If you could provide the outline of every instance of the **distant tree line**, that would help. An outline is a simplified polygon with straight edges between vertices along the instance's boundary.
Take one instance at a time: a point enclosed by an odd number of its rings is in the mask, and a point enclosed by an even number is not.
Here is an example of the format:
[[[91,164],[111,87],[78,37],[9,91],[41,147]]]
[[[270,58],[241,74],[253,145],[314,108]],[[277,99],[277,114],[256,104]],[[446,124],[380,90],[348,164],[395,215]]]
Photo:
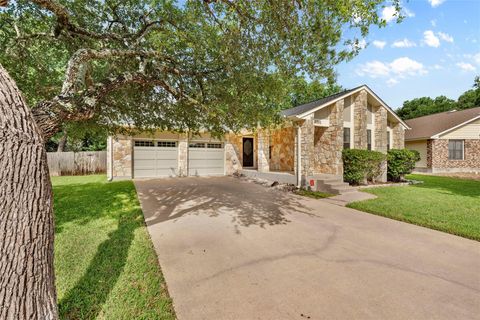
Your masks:
[[[464,92],[456,101],[447,97],[442,95],[435,98],[425,97],[416,98],[412,100],[408,100],[403,103],[403,106],[396,111],[399,116],[403,119],[406,120],[418,117],[451,110],[462,110],[480,106],[480,76],[476,76],[474,81],[473,88]]]

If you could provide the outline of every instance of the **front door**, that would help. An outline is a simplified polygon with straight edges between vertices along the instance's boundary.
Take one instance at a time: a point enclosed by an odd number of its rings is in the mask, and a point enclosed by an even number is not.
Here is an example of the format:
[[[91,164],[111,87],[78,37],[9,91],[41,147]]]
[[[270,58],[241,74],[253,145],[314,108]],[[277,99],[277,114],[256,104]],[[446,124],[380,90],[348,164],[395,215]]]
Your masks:
[[[243,167],[253,167],[254,163],[254,157],[253,138],[243,138]]]

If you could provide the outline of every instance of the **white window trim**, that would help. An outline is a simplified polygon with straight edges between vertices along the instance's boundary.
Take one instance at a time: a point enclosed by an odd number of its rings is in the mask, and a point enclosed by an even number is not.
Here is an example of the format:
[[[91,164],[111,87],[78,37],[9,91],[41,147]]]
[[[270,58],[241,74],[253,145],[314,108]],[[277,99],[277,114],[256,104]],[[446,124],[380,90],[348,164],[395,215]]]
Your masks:
[[[463,139],[448,139],[448,145],[447,143],[448,153],[448,160],[451,161],[464,161],[465,159],[465,140]],[[449,146],[450,141],[461,141],[462,143],[462,159],[450,159]]]

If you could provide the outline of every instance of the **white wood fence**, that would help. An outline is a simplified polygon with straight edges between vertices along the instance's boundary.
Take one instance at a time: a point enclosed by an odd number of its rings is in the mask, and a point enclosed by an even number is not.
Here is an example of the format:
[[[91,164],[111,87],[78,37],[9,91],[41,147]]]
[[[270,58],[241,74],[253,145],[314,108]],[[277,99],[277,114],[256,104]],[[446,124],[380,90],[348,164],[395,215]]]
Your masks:
[[[107,157],[106,151],[93,151],[91,152],[47,152],[47,159],[50,175],[54,176],[71,175],[81,175],[97,173],[106,173]]]

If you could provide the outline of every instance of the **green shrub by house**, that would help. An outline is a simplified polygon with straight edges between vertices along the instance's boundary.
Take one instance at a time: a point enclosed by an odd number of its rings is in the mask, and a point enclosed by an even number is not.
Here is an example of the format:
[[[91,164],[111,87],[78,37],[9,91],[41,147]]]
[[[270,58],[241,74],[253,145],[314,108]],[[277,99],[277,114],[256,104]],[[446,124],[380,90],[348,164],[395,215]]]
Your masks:
[[[418,151],[405,149],[392,149],[388,151],[387,158],[388,163],[387,168],[387,175],[389,180],[396,182],[400,181],[404,175],[412,172],[415,166],[415,163],[420,160],[420,155]]]
[[[348,182],[348,183],[357,185],[366,181],[375,181],[375,178],[382,174],[382,164],[386,159],[386,155],[380,152],[368,150],[354,149],[345,149],[342,154],[344,169],[344,181]]]

